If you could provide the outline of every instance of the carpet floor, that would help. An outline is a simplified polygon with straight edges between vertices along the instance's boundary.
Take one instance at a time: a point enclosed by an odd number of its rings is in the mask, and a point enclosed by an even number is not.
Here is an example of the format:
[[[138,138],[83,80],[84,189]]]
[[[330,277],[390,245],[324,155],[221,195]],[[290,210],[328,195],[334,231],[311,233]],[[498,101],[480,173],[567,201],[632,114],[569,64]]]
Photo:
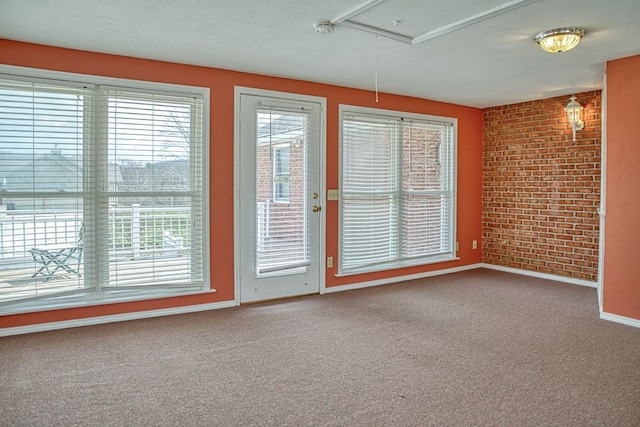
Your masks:
[[[218,310],[0,338],[0,426],[485,426],[640,426],[640,329],[600,320],[595,289],[484,269],[376,287]]]

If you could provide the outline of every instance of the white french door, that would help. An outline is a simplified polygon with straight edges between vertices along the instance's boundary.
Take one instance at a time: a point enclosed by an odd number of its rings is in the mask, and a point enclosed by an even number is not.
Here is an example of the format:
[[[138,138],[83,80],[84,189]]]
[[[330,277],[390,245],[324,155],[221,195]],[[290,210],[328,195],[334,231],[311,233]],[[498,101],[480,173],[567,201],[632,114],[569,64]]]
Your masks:
[[[259,301],[320,292],[323,255],[324,191],[321,178],[322,158],[322,100],[287,94],[267,93],[238,88],[236,100],[237,104],[236,171],[238,190],[236,243],[237,247],[236,268],[240,303]]]

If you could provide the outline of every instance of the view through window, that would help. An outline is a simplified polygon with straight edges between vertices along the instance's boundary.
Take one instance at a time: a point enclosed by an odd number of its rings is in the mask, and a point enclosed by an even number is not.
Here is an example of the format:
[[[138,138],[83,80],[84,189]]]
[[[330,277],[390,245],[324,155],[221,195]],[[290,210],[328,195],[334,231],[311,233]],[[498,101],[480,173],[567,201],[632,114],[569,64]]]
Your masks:
[[[340,271],[344,273],[370,271],[453,259],[455,255],[455,121],[451,119],[343,106],[341,110],[342,121],[340,223]]]
[[[204,260],[206,217],[203,186],[205,174],[203,92],[198,88],[184,92],[170,88],[132,83],[131,87],[105,84],[105,78],[99,81],[71,82],[0,74],[0,268],[4,273],[0,283],[0,307],[67,304],[87,300],[105,300],[121,297],[173,294],[203,290],[206,278]]]

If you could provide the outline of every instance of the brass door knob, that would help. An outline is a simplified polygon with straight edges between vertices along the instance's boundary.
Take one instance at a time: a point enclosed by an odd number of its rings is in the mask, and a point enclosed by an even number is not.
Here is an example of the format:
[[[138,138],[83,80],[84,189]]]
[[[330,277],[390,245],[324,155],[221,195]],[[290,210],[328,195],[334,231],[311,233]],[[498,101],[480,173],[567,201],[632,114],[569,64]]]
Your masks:
[[[312,208],[313,212],[317,212],[316,213],[321,211],[321,206],[315,205]]]

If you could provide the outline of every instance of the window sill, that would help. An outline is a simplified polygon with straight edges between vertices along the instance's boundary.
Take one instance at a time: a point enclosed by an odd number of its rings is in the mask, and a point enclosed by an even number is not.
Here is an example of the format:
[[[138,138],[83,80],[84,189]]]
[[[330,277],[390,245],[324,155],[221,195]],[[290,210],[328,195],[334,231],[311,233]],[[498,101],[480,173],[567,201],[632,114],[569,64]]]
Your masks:
[[[346,272],[341,271],[333,276],[336,277],[347,277],[357,275],[372,273],[383,271],[399,270],[405,268],[426,265],[456,261],[461,259],[458,257],[443,257],[441,258],[436,258],[428,260],[422,260],[414,262],[396,263],[392,263],[376,265],[375,268],[365,268],[350,270]]]
[[[101,292],[102,297],[99,296],[97,292],[87,292],[87,295],[83,297],[69,297],[67,301],[62,301],[63,297],[53,297],[50,299],[44,300],[16,302],[12,304],[8,303],[4,306],[0,306],[0,315],[6,315],[25,314],[38,312],[106,305],[110,304],[132,302],[187,296],[199,295],[215,293],[217,289],[195,290],[189,290],[160,293],[156,290],[149,289],[136,292],[129,292],[123,295],[112,291]]]

